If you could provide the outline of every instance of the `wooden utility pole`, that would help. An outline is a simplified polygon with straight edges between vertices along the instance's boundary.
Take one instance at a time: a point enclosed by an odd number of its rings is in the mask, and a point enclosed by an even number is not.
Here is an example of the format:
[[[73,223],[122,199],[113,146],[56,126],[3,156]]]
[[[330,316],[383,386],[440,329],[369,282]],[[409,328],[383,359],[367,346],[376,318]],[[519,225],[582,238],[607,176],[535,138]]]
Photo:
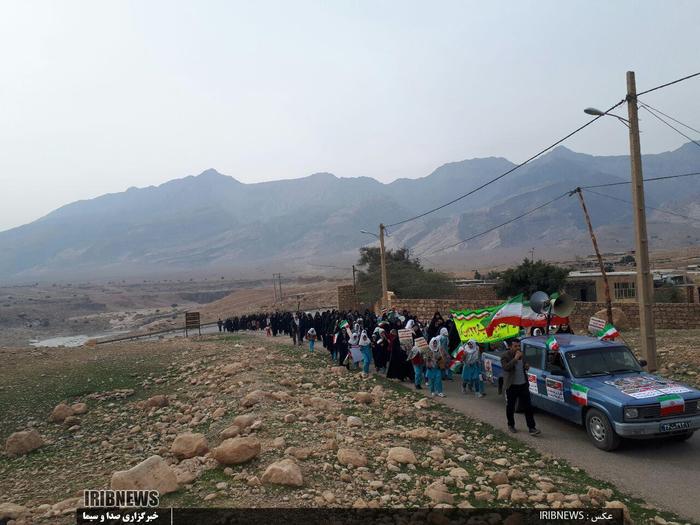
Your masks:
[[[649,265],[648,242],[646,223],[644,189],[642,167],[635,74],[629,70],[626,74],[627,88],[627,94],[626,98],[628,107],[632,192],[634,208],[637,274],[637,298],[639,307],[641,350],[644,357],[649,371],[655,371],[657,367],[655,329],[653,311],[653,281]]]
[[[276,274],[278,275],[279,289],[280,302],[284,301],[283,300],[282,285],[281,278],[281,274]]]
[[[356,284],[356,268],[354,264],[352,266],[353,286],[353,300],[355,304],[356,307],[358,307]]]
[[[385,227],[383,223],[379,225],[380,235],[379,234],[380,245],[381,267],[382,291],[382,305],[385,309],[389,307],[388,300],[388,291],[387,278],[386,267],[385,252],[384,239]]]
[[[589,214],[583,197],[581,188],[577,187],[573,192],[577,193],[582,207],[592,242],[598,261],[604,284],[605,299],[606,303],[607,322],[613,324],[612,306],[611,301],[609,283],[603,261],[592,226]]]
[[[275,303],[277,303],[279,300],[278,292],[277,287],[277,274],[274,274],[273,272],[273,280],[272,282],[274,290]]]

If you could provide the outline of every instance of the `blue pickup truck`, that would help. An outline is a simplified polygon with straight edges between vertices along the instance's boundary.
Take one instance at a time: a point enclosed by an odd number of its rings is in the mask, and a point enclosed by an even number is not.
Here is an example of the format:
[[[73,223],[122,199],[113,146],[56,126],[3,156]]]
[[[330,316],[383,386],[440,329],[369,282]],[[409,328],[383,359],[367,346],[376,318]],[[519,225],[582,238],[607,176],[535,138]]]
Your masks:
[[[537,408],[585,426],[590,439],[598,448],[609,451],[616,449],[622,438],[647,438],[664,437],[680,440],[689,439],[700,426],[700,391],[643,371],[646,362],[638,360],[628,348],[620,343],[603,341],[590,337],[559,334],[555,336],[560,348],[557,352],[548,352],[544,336],[523,338],[521,342],[525,361],[529,364],[528,377],[532,403]],[[482,357],[486,379],[497,385],[502,375],[500,360],[504,349],[483,352]]]

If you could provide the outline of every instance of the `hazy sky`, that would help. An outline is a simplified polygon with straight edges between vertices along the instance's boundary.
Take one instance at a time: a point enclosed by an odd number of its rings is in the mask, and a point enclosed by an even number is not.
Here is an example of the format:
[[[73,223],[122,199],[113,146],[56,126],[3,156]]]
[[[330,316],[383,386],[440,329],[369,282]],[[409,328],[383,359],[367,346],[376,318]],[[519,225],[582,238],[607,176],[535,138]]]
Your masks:
[[[244,182],[300,177],[324,170],[340,176],[372,176],[382,181],[426,175],[445,162],[484,156],[503,156],[518,162],[587,120],[584,106],[608,107],[625,96],[625,70],[635,70],[641,90],[700,70],[697,24],[700,19],[700,1],[420,1],[334,0],[312,1],[62,1],[1,0],[0,11],[0,230],[29,222],[66,203],[138,186],[154,185],[213,167]],[[696,127],[700,127],[700,78],[649,95],[645,101]],[[613,119],[603,119],[567,143],[569,148],[595,154],[627,153],[627,130]],[[684,140],[647,116],[642,123],[642,152],[657,152],[677,148]]]

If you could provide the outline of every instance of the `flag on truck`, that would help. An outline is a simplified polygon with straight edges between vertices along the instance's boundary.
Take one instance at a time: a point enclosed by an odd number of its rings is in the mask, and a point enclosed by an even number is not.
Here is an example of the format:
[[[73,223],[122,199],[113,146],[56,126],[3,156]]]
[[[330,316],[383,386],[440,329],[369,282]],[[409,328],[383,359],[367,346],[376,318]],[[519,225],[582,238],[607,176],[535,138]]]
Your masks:
[[[571,388],[571,393],[573,401],[582,406],[587,406],[587,395],[589,388],[579,384],[572,383]]]
[[[545,343],[546,345],[547,350],[553,352],[559,351],[560,347],[559,343],[558,342],[555,337],[550,335],[546,341]]]
[[[601,340],[613,340],[620,335],[619,331],[611,324],[607,323],[604,328],[597,333],[597,337]]]
[[[677,414],[683,414],[685,409],[684,399],[680,395],[674,394],[670,394],[657,397],[660,404],[660,415],[661,417]]]
[[[523,300],[523,294],[519,294],[497,308],[495,313],[485,319],[481,322],[485,327],[486,333],[490,336],[497,327],[501,324],[517,326],[525,328],[534,327],[546,327],[548,320],[547,315],[535,313],[530,306],[529,302]],[[556,315],[551,315],[550,324],[562,325],[560,324],[569,324],[569,317],[560,317]]]

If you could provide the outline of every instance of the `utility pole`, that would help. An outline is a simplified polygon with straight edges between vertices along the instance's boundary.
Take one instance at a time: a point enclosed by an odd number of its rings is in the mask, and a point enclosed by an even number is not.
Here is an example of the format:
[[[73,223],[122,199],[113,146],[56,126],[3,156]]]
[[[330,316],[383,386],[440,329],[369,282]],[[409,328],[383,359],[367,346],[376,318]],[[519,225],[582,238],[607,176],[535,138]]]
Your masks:
[[[273,272],[273,278],[272,282],[274,291],[274,297],[275,303],[277,303],[279,299],[278,295],[276,279],[277,274],[274,274]]]
[[[582,207],[592,242],[598,261],[604,284],[605,298],[606,304],[607,322],[613,325],[613,318],[609,284],[605,267],[603,261],[592,226],[589,214],[583,197],[581,188],[577,187],[572,193],[577,193]]]
[[[387,280],[386,267],[385,252],[384,239],[385,227],[383,223],[379,225],[380,235],[379,234],[380,245],[381,267],[382,293],[382,305],[384,308],[388,308],[388,291]]]
[[[639,307],[641,352],[647,362],[648,370],[654,372],[657,368],[655,329],[653,310],[653,282],[649,265],[648,242],[646,224],[644,191],[640,140],[635,75],[631,70],[626,73],[629,127],[632,192],[634,207],[637,274],[637,296]]]
[[[284,301],[283,300],[282,285],[281,277],[281,274],[276,274],[278,275],[279,285],[279,290],[280,302]]]

